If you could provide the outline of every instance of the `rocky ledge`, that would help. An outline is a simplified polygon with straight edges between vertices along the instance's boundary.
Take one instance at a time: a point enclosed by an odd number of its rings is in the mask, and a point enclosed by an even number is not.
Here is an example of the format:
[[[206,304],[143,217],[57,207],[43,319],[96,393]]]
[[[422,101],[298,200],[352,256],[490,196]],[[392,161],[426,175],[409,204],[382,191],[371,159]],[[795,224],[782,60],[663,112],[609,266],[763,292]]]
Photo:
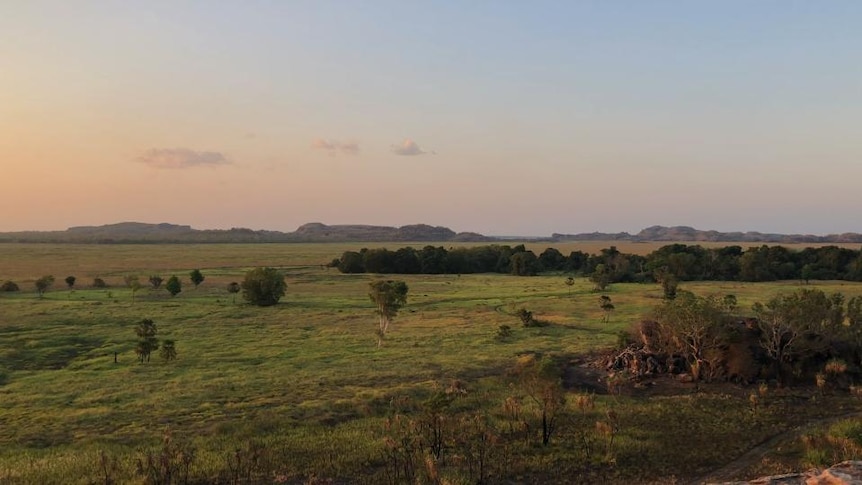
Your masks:
[[[803,473],[798,473],[765,477],[749,481],[727,482],[721,485],[862,485],[862,461],[845,461],[823,470],[816,469]]]

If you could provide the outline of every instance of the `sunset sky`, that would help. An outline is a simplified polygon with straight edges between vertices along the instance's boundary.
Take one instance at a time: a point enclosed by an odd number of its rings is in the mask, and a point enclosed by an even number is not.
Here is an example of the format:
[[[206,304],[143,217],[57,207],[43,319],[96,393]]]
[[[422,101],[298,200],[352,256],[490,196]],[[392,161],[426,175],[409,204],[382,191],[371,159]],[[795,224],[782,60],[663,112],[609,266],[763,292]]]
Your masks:
[[[689,225],[701,229],[802,233],[862,232],[862,1],[424,1],[0,1],[0,231],[45,230],[128,221],[185,223],[199,229],[241,227],[290,231],[304,223],[398,225],[424,223],[494,235],[548,235],[552,232],[637,231],[649,225]]]

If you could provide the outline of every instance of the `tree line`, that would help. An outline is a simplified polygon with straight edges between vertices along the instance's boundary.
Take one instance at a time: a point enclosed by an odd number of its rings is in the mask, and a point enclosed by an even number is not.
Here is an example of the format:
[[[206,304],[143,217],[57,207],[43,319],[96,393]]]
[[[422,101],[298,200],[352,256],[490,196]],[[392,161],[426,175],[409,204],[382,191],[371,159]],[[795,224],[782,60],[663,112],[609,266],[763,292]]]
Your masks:
[[[745,249],[737,245],[718,248],[705,248],[699,245],[673,244],[664,246],[644,256],[622,253],[614,246],[601,250],[597,255],[575,250],[566,256],[555,248],[547,248],[538,255],[521,244],[516,246],[502,245],[447,248],[429,245],[419,249],[407,247],[393,251],[384,248],[347,251],[328,265],[344,273],[413,274],[452,274],[497,273],[529,276],[544,272],[565,272],[597,277],[607,283],[628,282],[695,281],[719,281],[834,280],[862,281],[862,251],[832,246],[805,249],[797,251],[781,246],[762,246]]]

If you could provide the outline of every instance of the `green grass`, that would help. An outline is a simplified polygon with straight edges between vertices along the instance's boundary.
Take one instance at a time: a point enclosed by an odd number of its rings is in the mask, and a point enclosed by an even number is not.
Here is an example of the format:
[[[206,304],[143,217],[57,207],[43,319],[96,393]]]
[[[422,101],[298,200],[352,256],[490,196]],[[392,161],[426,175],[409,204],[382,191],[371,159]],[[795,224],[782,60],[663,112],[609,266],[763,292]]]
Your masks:
[[[290,476],[325,475],[361,482],[360,476],[380,465],[382,420],[390,411],[390,399],[405,394],[420,400],[440,384],[461,380],[470,392],[460,406],[497,416],[503,398],[512,393],[506,373],[519,355],[532,352],[568,357],[613,345],[617,332],[644,316],[662,297],[659,285],[613,285],[608,293],[617,309],[606,324],[591,284],[581,277],[571,289],[562,274],[522,278],[496,274],[403,276],[410,288],[409,302],[395,321],[381,349],[376,349],[376,320],[366,291],[373,275],[346,275],[319,266],[355,244],[285,245],[104,246],[4,245],[0,278],[16,280],[25,291],[0,295],[0,483],[88,483],[96,478],[100,450],[120,459],[123,481],[133,480],[133,460],[160,442],[165,429],[199,449],[195,467],[201,475],[213,476],[233,449],[256,439],[277,454],[282,472]],[[596,418],[609,407],[623,414],[615,469],[607,478],[628,481],[659,479],[671,467],[681,476],[696,476],[795,421],[856,405],[850,398],[834,398],[828,407],[795,406],[794,397],[755,416],[748,412],[746,397],[724,392],[685,394],[648,399],[602,396]],[[288,285],[287,296],[276,307],[256,308],[234,301],[223,287],[257,264],[284,268]],[[581,473],[575,424],[562,425],[557,445],[548,450],[526,449],[523,480],[539,480],[549,467]],[[795,289],[799,283],[684,283],[681,288],[701,293],[735,294],[742,310],[777,293]],[[142,317],[155,320],[160,338],[176,340],[178,360],[140,364],[136,360],[134,326]],[[163,290],[140,289],[133,303],[130,290],[120,286],[123,274],[156,274],[181,276],[185,290],[173,299]],[[58,283],[40,300],[32,289],[32,280],[43,274],[55,274]],[[523,329],[513,313],[525,307],[551,326]],[[862,294],[862,285],[828,281],[817,287],[851,296]],[[190,268],[200,268],[207,279],[195,290],[187,280]],[[511,324],[515,334],[504,343],[495,338],[497,327]],[[110,289],[88,288],[94,276],[107,277]],[[66,289],[61,280],[69,273],[79,277],[75,290]]]

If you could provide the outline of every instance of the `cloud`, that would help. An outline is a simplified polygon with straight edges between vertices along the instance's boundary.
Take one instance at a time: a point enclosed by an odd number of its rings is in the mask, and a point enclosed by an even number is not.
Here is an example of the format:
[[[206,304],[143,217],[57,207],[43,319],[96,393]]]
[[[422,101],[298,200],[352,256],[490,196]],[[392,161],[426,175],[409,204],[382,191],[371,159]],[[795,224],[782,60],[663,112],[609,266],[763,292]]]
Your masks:
[[[326,140],[321,138],[317,138],[312,141],[311,146],[314,149],[327,151],[330,156],[334,156],[339,151],[344,154],[349,155],[357,155],[359,152],[359,143],[355,141],[344,142],[340,142],[333,140]]]
[[[432,150],[431,152],[423,150],[416,142],[410,139],[405,139],[401,144],[397,145],[392,145],[391,150],[394,154],[405,156],[413,156],[427,154],[436,154]]]
[[[221,152],[210,152],[206,151],[200,152],[185,148],[177,148],[173,149],[151,149],[147,151],[136,160],[153,168],[166,169],[181,169],[190,168],[198,166],[214,166],[230,164],[231,163]]]

